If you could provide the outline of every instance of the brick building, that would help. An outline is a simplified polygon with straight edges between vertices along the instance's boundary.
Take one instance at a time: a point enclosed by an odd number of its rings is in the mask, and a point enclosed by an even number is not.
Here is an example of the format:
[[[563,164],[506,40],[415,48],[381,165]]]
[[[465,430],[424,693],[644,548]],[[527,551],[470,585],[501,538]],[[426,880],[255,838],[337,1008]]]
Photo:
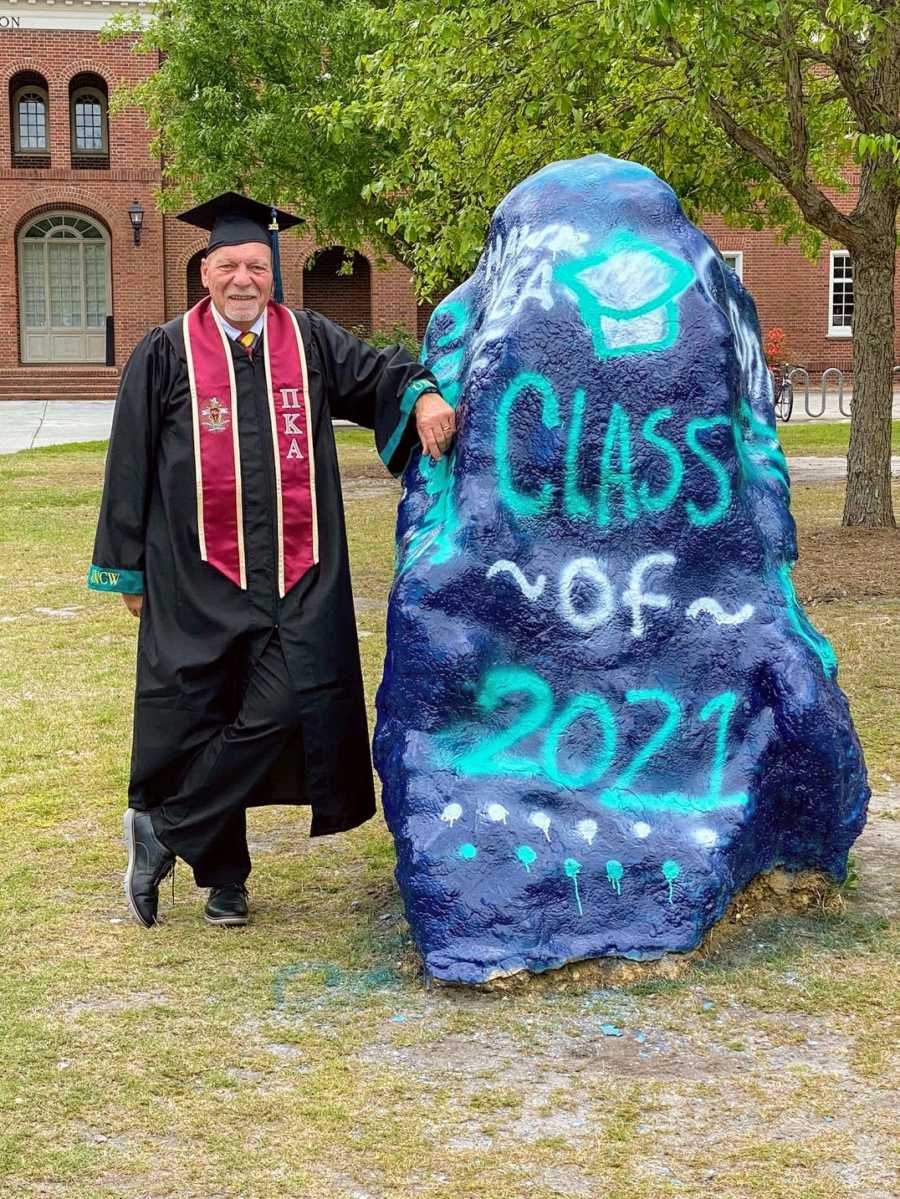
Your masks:
[[[824,370],[835,367],[850,375],[852,364],[852,331],[853,299],[852,266],[848,253],[844,249],[824,247],[817,261],[813,262],[803,256],[795,242],[784,246],[772,230],[730,229],[717,217],[711,217],[702,223],[704,229],[737,272],[754,298],[763,332],[778,327],[785,331],[785,355],[791,362],[806,367],[815,386]],[[843,196],[831,195],[832,200],[846,212],[853,207],[854,197],[852,191]],[[900,312],[900,274],[898,270],[895,285],[895,310]],[[895,357],[900,363],[900,333],[895,322]]]
[[[146,329],[181,312],[200,295],[199,262],[206,235],[156,211],[152,192],[161,184],[160,162],[151,155],[144,114],[136,108],[110,117],[106,102],[117,86],[144,78],[159,65],[155,56],[133,54],[124,42],[101,44],[97,34],[115,11],[142,9],[141,0],[0,0],[0,305],[16,315],[16,336],[0,342],[0,399],[113,397],[121,366]],[[417,328],[417,307],[409,272],[397,262],[379,270],[366,245],[354,252],[352,277],[336,273],[344,254],[341,247],[317,247],[310,236],[282,237],[282,265],[287,303],[314,306],[342,324],[367,332]],[[133,229],[132,216],[140,217],[140,234]]]
[[[101,44],[97,33],[115,11],[143,9],[143,0],[0,0],[0,284],[0,303],[16,316],[16,336],[0,342],[0,398],[94,398],[114,395],[121,365],[146,329],[181,312],[201,294],[198,268],[205,235],[155,210],[153,191],[160,186],[160,163],[151,154],[143,112],[133,109],[109,117],[107,99],[119,85],[145,77],[159,65],[154,56],[133,54],[124,42]],[[849,365],[852,270],[845,254],[825,254],[818,264],[810,264],[793,249],[777,246],[771,233],[729,230],[713,219],[706,226],[756,297],[763,327],[783,326],[792,358],[815,368]],[[316,308],[343,324],[367,332],[392,330],[399,325],[422,334],[431,306],[417,306],[408,271],[397,262],[379,270],[367,246],[355,249],[352,275],[338,275],[341,247],[317,247],[311,237],[288,235],[281,240],[286,301]]]

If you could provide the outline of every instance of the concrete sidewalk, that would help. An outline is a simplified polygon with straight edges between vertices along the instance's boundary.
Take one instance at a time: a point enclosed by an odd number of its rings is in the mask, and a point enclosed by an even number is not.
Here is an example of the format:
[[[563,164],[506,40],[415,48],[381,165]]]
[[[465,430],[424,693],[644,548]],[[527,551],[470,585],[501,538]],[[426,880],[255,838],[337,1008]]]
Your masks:
[[[110,401],[7,401],[0,404],[0,454],[13,453],[22,450],[60,444],[108,439],[110,432],[114,403]]]
[[[845,458],[801,456],[790,456],[788,460],[791,483],[828,482],[845,480],[847,476],[847,463]],[[900,456],[892,456],[891,461],[891,473],[893,478],[900,478]]]
[[[819,390],[810,390],[808,401],[802,387],[796,386],[793,409],[789,424],[812,423],[818,421],[844,423],[849,423],[849,418],[841,412],[836,391],[830,390],[823,396]],[[900,394],[895,387],[892,409],[892,418],[900,421]],[[842,401],[846,412],[850,410],[852,399],[852,391],[847,391]],[[811,414],[807,413],[807,405]]]

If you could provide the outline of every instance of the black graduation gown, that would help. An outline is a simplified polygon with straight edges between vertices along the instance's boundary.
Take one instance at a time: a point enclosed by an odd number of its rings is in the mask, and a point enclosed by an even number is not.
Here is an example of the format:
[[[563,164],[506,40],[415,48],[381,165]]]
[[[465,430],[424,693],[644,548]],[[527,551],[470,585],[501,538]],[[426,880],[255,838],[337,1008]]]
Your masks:
[[[262,348],[258,342],[252,356],[232,342],[238,410],[247,584],[244,591],[199,557],[191,402],[181,318],[151,330],[136,347],[123,373],[114,415],[89,586],[96,590],[144,593],[138,645],[129,803],[135,808],[152,809],[174,790],[181,770],[210,737],[234,718],[249,673],[271,630],[278,631],[293,686],[302,692],[300,733],[289,741],[276,767],[246,803],[311,803],[313,836],[347,830],[370,818],[375,808],[369,741],[332,418],[344,418],[375,430],[376,445],[390,471],[399,476],[417,442],[412,409],[420,393],[438,389],[433,376],[398,345],[380,352],[315,311],[296,310],[306,356],[315,468],[320,559],[282,599],[277,585],[275,477]]]

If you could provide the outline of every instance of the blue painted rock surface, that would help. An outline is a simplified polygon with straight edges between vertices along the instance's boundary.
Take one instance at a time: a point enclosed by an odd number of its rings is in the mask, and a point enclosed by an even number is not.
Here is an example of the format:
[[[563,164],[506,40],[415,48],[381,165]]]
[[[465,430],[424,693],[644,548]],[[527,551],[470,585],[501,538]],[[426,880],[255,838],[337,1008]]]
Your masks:
[[[685,218],[671,189],[640,165],[599,156],[550,165],[516,187],[498,207],[476,272],[435,309],[422,353],[459,412],[460,431],[453,455],[435,466],[415,455],[406,472],[397,529],[397,574],[389,604],[387,660],[379,694],[375,752],[407,915],[428,972],[443,980],[475,983],[519,969],[538,971],[597,955],[647,959],[692,948],[753,876],[777,866],[845,877],[848,848],[862,829],[868,795],[864,765],[829,642],[812,626],[795,596],[790,574],[796,551],[786,464],[776,437],[770,388],[753,301],[704,235]]]

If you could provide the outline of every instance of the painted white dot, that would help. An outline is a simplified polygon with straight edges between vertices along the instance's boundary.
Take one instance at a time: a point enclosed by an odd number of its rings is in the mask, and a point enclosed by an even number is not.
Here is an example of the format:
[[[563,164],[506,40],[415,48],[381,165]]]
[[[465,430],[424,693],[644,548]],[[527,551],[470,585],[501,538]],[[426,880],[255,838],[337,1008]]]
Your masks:
[[[530,815],[529,819],[532,824],[543,831],[546,839],[550,841],[550,829],[551,821],[549,816],[542,811],[536,811]]]
[[[597,833],[598,829],[597,823],[593,820],[589,819],[581,820],[577,825],[577,830],[580,836],[590,845],[592,845],[593,840]]]
[[[644,839],[650,835],[651,831],[651,827],[647,822],[640,821],[633,824],[632,829],[633,834],[640,839]]]
[[[508,810],[502,804],[496,803],[491,803],[487,809],[487,816],[491,821],[496,822],[506,823],[506,819],[508,815]]]
[[[462,816],[463,808],[457,803],[448,803],[441,814],[440,819],[453,827],[454,823]]]
[[[697,842],[704,846],[711,847],[717,844],[717,836],[716,831],[708,827],[701,827],[696,829],[694,835]]]

